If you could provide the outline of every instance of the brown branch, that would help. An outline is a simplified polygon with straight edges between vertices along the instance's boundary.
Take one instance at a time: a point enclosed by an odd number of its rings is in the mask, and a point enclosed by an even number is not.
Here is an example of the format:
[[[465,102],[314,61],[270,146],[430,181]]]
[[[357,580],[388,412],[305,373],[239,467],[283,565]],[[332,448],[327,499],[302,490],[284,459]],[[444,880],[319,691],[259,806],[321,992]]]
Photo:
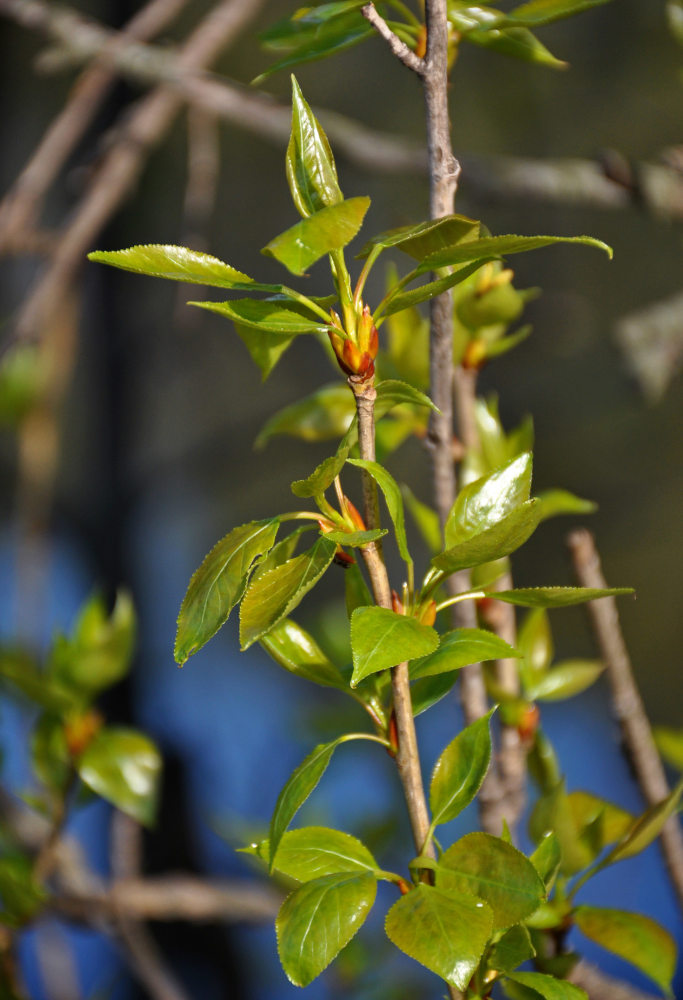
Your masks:
[[[612,596],[589,603],[587,608],[605,666],[607,678],[611,689],[613,709],[620,726],[624,745],[634,770],[642,793],[648,805],[654,805],[667,797],[670,791],[662,763],[655,745],[646,711],[635,681],[631,662],[620,627],[616,601]],[[568,541],[576,577],[582,587],[603,588],[607,586],[592,535],[584,528],[570,534]],[[671,816],[660,834],[661,846],[670,879],[675,890],[679,903],[683,908],[683,836],[677,816]]]
[[[635,987],[607,975],[587,961],[582,961],[577,964],[568,977],[569,981],[585,990],[590,1000],[657,1000],[653,994],[646,993]]]
[[[362,15],[387,43],[391,51],[396,58],[420,77],[424,76],[425,68],[425,61],[416,55],[414,51],[396,35],[377,11],[373,3],[367,3],[361,9]]]

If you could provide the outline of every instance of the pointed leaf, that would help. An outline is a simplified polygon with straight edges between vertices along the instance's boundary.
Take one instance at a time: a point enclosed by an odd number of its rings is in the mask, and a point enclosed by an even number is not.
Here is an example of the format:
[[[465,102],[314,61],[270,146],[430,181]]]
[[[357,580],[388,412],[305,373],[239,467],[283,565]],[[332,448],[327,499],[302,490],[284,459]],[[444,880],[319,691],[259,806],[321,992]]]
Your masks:
[[[394,526],[398,548],[402,558],[408,565],[412,565],[412,559],[408,550],[405,528],[405,520],[402,495],[398,485],[388,471],[378,463],[373,461],[360,459],[350,459],[349,463],[363,469],[372,476],[382,491],[390,515]]]
[[[390,940],[401,950],[456,988],[464,991],[478,965],[492,931],[492,915],[488,905],[465,895],[420,883],[395,903],[388,912],[385,923],[385,930]]]
[[[621,839],[633,826],[635,819],[633,815],[615,804],[584,791],[577,790],[569,793],[567,797],[571,813],[577,828],[581,830],[594,825],[599,819],[600,829],[600,840],[598,846],[599,851],[606,845]]]
[[[564,980],[558,979],[553,976],[535,972],[508,973],[508,978],[514,982],[534,991],[546,1000],[589,1000],[584,990]]]
[[[553,658],[554,652],[553,640],[547,611],[542,608],[536,608],[526,615],[517,635],[517,646],[523,655],[531,675],[542,673],[548,669]]]
[[[610,596],[630,595],[634,593],[633,588],[609,588],[603,589],[572,587],[538,587],[534,588],[522,588],[506,591],[495,591],[495,599],[519,606],[530,607],[550,608],[567,607]]]
[[[106,727],[101,730],[76,761],[76,768],[81,779],[90,789],[142,824],[148,826],[153,824],[155,818],[158,789],[162,763],[160,754],[154,743],[145,735],[134,730],[115,727]]]
[[[305,218],[325,207],[339,203],[344,199],[339,186],[334,158],[326,135],[303,96],[296,78],[292,74],[292,125],[286,160],[286,172],[293,200],[300,214]]]
[[[185,282],[228,288],[253,284],[250,277],[226,264],[221,260],[208,254],[191,250],[187,248],[168,245],[141,245],[118,251],[105,252],[97,251],[88,254],[88,260],[99,262],[137,273]]]
[[[332,562],[336,551],[336,544],[320,536],[309,550],[260,576],[250,584],[242,600],[240,611],[240,636],[241,648],[245,650],[269,631],[290,613],[317,582]]]
[[[399,380],[385,379],[376,386],[377,396],[375,407],[375,415],[380,417],[396,405],[405,404],[429,408],[435,412],[439,412],[432,401],[427,395],[411,385]]]
[[[590,8],[604,4],[609,0],[528,0],[530,1],[512,10],[509,16],[511,20],[524,23],[528,27],[545,25],[560,19],[572,16]]]
[[[305,883],[285,900],[276,919],[276,929],[279,955],[284,970],[291,982],[299,986],[306,986],[322,972],[353,937],[365,920],[374,902],[376,894],[376,881],[371,873],[334,874]]]
[[[110,616],[100,596],[92,597],[82,608],[72,634],[68,639],[54,644],[49,669],[50,676],[57,684],[91,698],[99,691],[112,685],[123,678],[129,671],[135,642],[136,628],[135,612],[130,595],[122,591],[118,595]]]
[[[551,831],[545,835],[529,858],[549,891],[559,870],[561,861],[561,850],[557,836]]]
[[[484,661],[509,658],[519,658],[520,653],[494,633],[485,630],[470,628],[454,629],[441,636],[439,648],[428,656],[412,662],[410,668],[411,680],[457,670],[467,665]]]
[[[608,950],[618,955],[638,968],[653,980],[667,995],[672,996],[672,979],[675,971],[677,955],[676,945],[670,934],[655,921],[641,914],[585,905],[577,907],[573,912],[573,917],[580,930],[589,938]]]
[[[582,829],[575,820],[565,788],[564,781],[559,781],[555,786],[538,799],[533,809],[529,822],[531,838],[539,842],[551,831],[556,835],[561,851],[561,869],[564,874],[570,876],[588,867],[594,859],[595,853],[593,847],[585,842],[581,836]]]
[[[347,385],[337,382],[322,387],[311,394],[286,407],[275,414],[269,419],[260,432],[255,442],[255,448],[261,448],[275,435],[287,434],[308,441],[320,441],[343,436],[349,428],[355,413],[355,406],[353,396]]]
[[[236,322],[235,329],[261,373],[262,381],[266,380],[283,354],[293,342],[295,335],[281,334],[263,330],[256,330]]]
[[[468,538],[432,559],[432,564],[443,572],[450,574],[460,569],[473,567],[509,555],[527,541],[538,525],[540,513],[537,501],[532,499],[521,505],[491,527]],[[506,600],[500,595],[520,592],[495,592],[495,598]]]
[[[302,498],[314,497],[323,494],[332,484],[341,471],[346,462],[351,446],[341,443],[335,455],[329,457],[319,464],[311,475],[304,479],[294,481],[291,485],[291,489],[295,496]],[[351,426],[355,428],[355,419]]]
[[[572,697],[584,691],[596,681],[604,670],[604,666],[601,661],[591,660],[567,660],[557,665],[542,675],[532,684],[526,687],[525,693],[529,700],[551,701],[564,699]]]
[[[437,885],[463,893],[470,893],[486,902],[492,910],[495,929],[507,928],[533,913],[546,897],[544,885],[532,863],[518,850],[501,839],[485,833],[473,833],[465,836],[450,847],[440,858],[437,879]]]
[[[272,547],[279,527],[279,520],[273,519],[251,522],[234,529],[211,550],[192,577],[180,609],[174,655],[177,662],[181,665],[207,642],[227,620],[231,610],[243,595],[251,568],[257,558]]]
[[[514,253],[525,252],[559,243],[576,243],[604,250],[611,259],[612,251],[608,245],[599,240],[587,236],[575,237],[531,236],[504,235],[495,237],[487,237],[457,245],[430,255],[419,265],[417,272],[421,273],[474,260],[481,260],[495,256],[506,256]]]
[[[658,726],[653,729],[653,734],[658,750],[666,762],[683,772],[683,729],[677,729],[672,727]]]
[[[378,607],[359,607],[353,613],[351,619],[351,642],[353,657],[353,673],[350,686],[355,687],[364,677],[433,651],[438,646],[439,636],[433,628],[419,623],[416,619],[398,614],[391,610]]]
[[[356,256],[359,260],[367,258],[372,250],[378,246],[383,248],[396,247],[419,261],[428,255],[478,237],[481,223],[461,215],[450,215],[439,219],[401,227],[383,233],[370,239]]]
[[[406,484],[402,484],[401,491],[406,505],[424,541],[431,553],[436,554],[442,549],[441,529],[437,512],[417,498]]]
[[[593,513],[597,510],[597,504],[591,501],[580,498],[564,489],[550,489],[539,492],[538,497],[541,504],[541,519],[543,520],[560,515],[581,515]]]
[[[624,838],[613,850],[605,861],[605,864],[612,864],[618,861],[637,855],[658,837],[665,823],[677,810],[683,791],[683,778],[673,791],[662,801],[644,812],[635,822]]]
[[[323,827],[305,827],[284,833],[277,850],[272,870],[301,882],[308,882],[328,875],[353,872],[377,872],[378,864],[368,849],[361,841],[347,833]],[[269,839],[258,844],[258,855],[270,865]]]
[[[503,972],[510,972],[526,961],[532,958],[537,954],[528,931],[524,925],[511,927],[493,947],[487,961],[488,967]]]
[[[526,453],[513,459],[492,473],[469,484],[461,490],[448,516],[445,528],[445,545],[450,548],[495,525],[523,503],[529,500],[531,483],[532,465],[532,453]]]
[[[292,274],[303,275],[306,269],[327,253],[343,248],[352,240],[359,230],[370,203],[370,199],[366,197],[356,197],[322,208],[271,240],[260,252],[279,260]]]
[[[340,671],[322,651],[311,635],[291,619],[285,618],[260,639],[260,643],[277,663],[289,672],[318,684],[347,691],[348,687]]]
[[[359,547],[364,546],[388,534],[388,529],[370,529],[372,530],[358,531],[354,532],[338,531],[325,532],[325,537],[341,545],[353,547]]]
[[[485,30],[477,29],[469,31],[463,36],[466,40],[481,47],[488,48],[501,54],[520,59],[524,61],[543,65],[555,69],[566,69],[569,65],[564,61],[557,59],[537,37],[528,29],[521,27]]]
[[[232,301],[222,302],[209,301],[205,302],[192,301],[188,304],[222,315],[244,327],[275,334],[293,336],[298,334],[326,332],[327,328],[326,324],[286,307],[281,299],[275,300],[237,299]]]
[[[345,50],[373,36],[374,31],[363,17],[356,12],[351,12],[314,26],[312,30],[303,32],[293,45],[285,46],[291,49],[290,53],[272,65],[251,82],[258,84],[277,71],[300,64],[324,58]],[[281,48],[283,44],[279,41],[268,47]]]
[[[492,711],[462,730],[442,753],[433,771],[430,788],[430,804],[434,825],[445,823],[453,819],[473,800],[482,784],[490,763],[491,753],[491,740],[489,728]]]
[[[459,674],[456,672],[440,674],[419,679],[411,687],[411,697],[413,712],[415,717],[427,710],[447,695],[457,681]]]

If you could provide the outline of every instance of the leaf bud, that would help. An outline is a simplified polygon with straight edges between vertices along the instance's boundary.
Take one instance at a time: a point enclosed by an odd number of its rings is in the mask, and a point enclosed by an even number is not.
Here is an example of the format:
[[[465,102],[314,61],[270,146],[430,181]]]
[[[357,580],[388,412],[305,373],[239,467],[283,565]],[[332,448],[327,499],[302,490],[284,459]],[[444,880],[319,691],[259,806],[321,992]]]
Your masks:
[[[351,527],[353,531],[366,531],[367,529],[364,521],[361,515],[355,506],[346,495],[343,495],[343,514],[347,522]]]
[[[420,623],[429,626],[434,625],[436,619],[437,605],[435,600],[431,600],[421,605],[418,611],[417,619]]]
[[[68,752],[72,758],[79,757],[88,747],[102,726],[104,721],[102,715],[93,708],[82,713],[75,714],[66,719],[64,725],[64,734]]]
[[[398,594],[393,588],[392,591],[392,610],[398,614],[405,615],[405,607]]]

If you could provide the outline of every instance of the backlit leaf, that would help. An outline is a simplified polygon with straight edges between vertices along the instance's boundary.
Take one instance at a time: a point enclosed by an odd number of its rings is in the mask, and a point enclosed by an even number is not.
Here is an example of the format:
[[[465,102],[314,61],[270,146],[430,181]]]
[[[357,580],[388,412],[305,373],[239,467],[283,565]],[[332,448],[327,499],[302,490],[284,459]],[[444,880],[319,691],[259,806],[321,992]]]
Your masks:
[[[110,616],[100,596],[92,597],[82,608],[72,633],[69,637],[54,644],[49,670],[50,677],[58,684],[90,696],[122,679],[128,672],[133,654],[136,632],[136,619],[131,597],[125,592],[119,592]]]
[[[518,850],[501,839],[485,833],[471,833],[462,838],[450,847],[440,858],[437,873],[437,885],[463,893],[470,893],[486,902],[492,910],[495,929],[503,929],[521,921],[535,911],[545,898],[545,887],[533,864]]]
[[[532,469],[532,457],[529,452],[513,459],[492,473],[473,482],[461,489],[448,517],[445,528],[445,545],[449,548],[495,525],[523,503],[529,500]]]
[[[253,284],[250,277],[213,256],[186,248],[169,245],[141,245],[122,250],[109,252],[97,251],[88,254],[88,260],[99,262],[137,273],[185,282],[228,288]]]
[[[352,240],[359,230],[370,203],[370,199],[366,197],[355,197],[320,209],[270,241],[261,252],[278,260],[293,274],[304,275],[306,269],[327,253],[343,248]]]
[[[382,492],[395,530],[396,540],[401,556],[407,564],[412,565],[412,559],[408,550],[405,528],[405,519],[402,495],[398,485],[388,471],[378,463],[373,461],[360,459],[350,459],[349,463],[365,470],[376,481]]]
[[[342,690],[347,690],[347,685],[340,671],[322,651],[311,635],[291,619],[285,618],[260,639],[260,643],[277,663],[289,672],[313,682]]]
[[[279,411],[270,418],[260,432],[255,442],[255,447],[261,448],[275,435],[287,434],[308,441],[320,441],[343,436],[349,428],[355,413],[355,406],[353,396],[347,385],[337,382],[322,387],[311,394]]]
[[[648,809],[638,818],[622,840],[610,853],[605,863],[611,864],[638,854],[657,838],[667,820],[676,812],[683,792],[683,778],[673,791],[665,799]]]
[[[549,617],[545,609],[537,608],[526,614],[518,633],[517,640],[517,647],[523,655],[531,677],[537,674],[541,674],[548,669],[553,659],[554,649]]]
[[[376,311],[376,316],[386,317],[431,299],[445,291],[456,286],[464,281],[474,273],[485,263],[494,258],[490,257],[477,257],[474,261],[462,266],[439,278],[425,283],[416,288],[405,291],[398,289],[388,294]],[[414,276],[418,277],[423,271],[419,268]]]
[[[291,982],[299,986],[306,986],[322,972],[353,937],[365,920],[374,902],[376,894],[376,881],[371,873],[357,873],[329,875],[307,882],[288,896],[281,908],[276,921],[276,929],[279,955],[284,970]]]
[[[267,378],[283,354],[293,342],[295,335],[277,333],[265,330],[256,330],[235,322],[235,330],[246,347],[252,359],[260,370],[263,382]]]
[[[546,1000],[588,1000],[587,995],[583,989],[563,980],[550,975],[534,972],[508,973],[508,978],[514,982],[534,991]]]
[[[555,69],[566,69],[569,64],[556,58],[531,31],[522,27],[511,27],[500,29],[494,28],[490,30],[475,29],[467,32],[463,37],[468,41],[481,47],[488,48],[501,54],[520,59],[526,62],[540,64]]]
[[[329,875],[352,872],[373,872],[377,870],[377,863],[368,849],[361,841],[347,833],[323,827],[305,827],[284,833],[277,850],[272,869],[300,882],[306,882]],[[259,846],[258,855],[270,864],[269,841],[265,840]]]
[[[572,587],[535,587],[495,592],[495,599],[519,606],[549,608],[568,607],[604,597],[628,595],[635,593],[632,588],[607,588],[603,589]]]
[[[376,385],[377,397],[375,405],[375,416],[382,416],[396,405],[405,404],[429,408],[439,413],[429,396],[404,381],[392,379],[386,379]]]
[[[521,236],[511,235],[485,237],[469,242],[465,242],[430,255],[419,265],[418,271],[421,273],[445,267],[496,256],[506,256],[510,254],[529,251],[560,243],[576,243],[601,249],[611,258],[612,254],[611,248],[601,241],[590,237]]]
[[[512,512],[490,527],[453,546],[432,559],[432,564],[445,573],[453,573],[460,569],[473,567],[509,555],[527,541],[538,525],[540,512],[537,501],[532,499],[515,508]],[[495,592],[496,599],[504,599],[500,595],[520,592]]]
[[[300,214],[304,217],[312,215],[321,209],[342,202],[343,196],[338,184],[337,173],[333,155],[326,135],[302,94],[296,78],[292,75],[292,120],[291,133],[286,158],[286,172],[293,200]]]
[[[292,39],[293,44],[285,46],[292,50],[258,76],[252,83],[258,84],[277,71],[300,64],[324,58],[345,50],[373,36],[375,31],[360,14],[352,10],[347,13],[323,23],[313,26],[311,30],[305,31],[297,38]],[[270,47],[282,47],[281,41],[277,40],[275,45],[271,45],[267,35],[266,40]]]
[[[464,991],[478,965],[492,931],[492,912],[486,904],[466,895],[420,883],[395,903],[388,912],[385,923],[385,930],[390,940],[401,950],[456,988]]]
[[[308,333],[325,332],[327,328],[325,323],[286,307],[282,300],[235,299],[231,301],[221,302],[208,301],[204,302],[193,301],[188,304],[219,314],[244,327],[281,335],[294,335]]]
[[[100,730],[85,750],[76,760],[76,768],[81,779],[90,789],[142,824],[150,826],[155,820],[158,789],[162,763],[158,749],[147,736],[134,730],[115,727],[107,727]]]
[[[517,925],[508,930],[493,947],[487,961],[489,968],[504,972],[512,971],[525,961],[535,956],[536,952],[527,929],[522,925]]]
[[[485,777],[491,759],[491,740],[489,728],[492,711],[461,731],[442,753],[434,768],[430,788],[430,805],[434,825],[445,823],[453,819],[473,800]]]
[[[378,607],[359,607],[353,613],[351,619],[351,642],[353,657],[353,671],[351,686],[355,687],[364,677],[433,651],[439,645],[439,636],[433,628],[421,624],[414,618],[398,614],[391,610]]]
[[[558,839],[554,832],[550,832],[545,835],[529,858],[549,891],[559,870],[561,861],[561,851]]]
[[[530,27],[544,25],[573,15],[608,2],[608,0],[530,0],[510,12],[510,19],[521,22]]]
[[[442,218],[390,230],[370,239],[357,255],[358,260],[367,258],[372,250],[378,246],[383,248],[396,247],[420,262],[428,255],[478,237],[480,229],[480,222],[461,215],[451,215]]]
[[[672,979],[675,971],[677,955],[676,945],[670,934],[655,921],[644,915],[617,910],[591,906],[579,906],[573,912],[573,917],[580,930],[590,939],[634,965],[652,979],[667,995],[672,996]]]
[[[525,687],[525,694],[530,700],[551,701],[572,697],[582,692],[592,685],[597,680],[604,669],[602,661],[588,660],[567,660],[558,664],[537,678],[534,683]]]
[[[469,664],[490,660],[520,657],[519,652],[495,634],[485,630],[470,628],[462,628],[448,632],[441,636],[439,648],[428,656],[412,662],[410,666],[410,677],[414,679],[457,670]]]
[[[569,793],[567,797],[571,813],[578,830],[594,825],[599,819],[600,829],[600,841],[598,846],[600,850],[606,845],[621,839],[633,825],[635,818],[631,813],[612,803],[585,791],[576,790]]]
[[[227,620],[231,610],[243,595],[251,568],[257,558],[272,547],[279,527],[279,520],[273,519],[251,522],[234,529],[211,550],[192,577],[180,610],[175,647],[175,659],[181,665],[210,639]]]
[[[539,492],[538,498],[541,504],[541,519],[545,520],[558,515],[581,515],[594,513],[597,509],[597,504],[591,501],[580,498],[566,490],[556,488]]]
[[[653,734],[658,750],[666,762],[683,772],[683,729],[678,729],[671,727],[658,726],[653,728]]]
[[[325,537],[342,545],[353,547],[360,547],[366,545],[383,537],[388,534],[388,529],[371,529],[352,532],[341,531],[343,530],[335,531],[325,532]]]

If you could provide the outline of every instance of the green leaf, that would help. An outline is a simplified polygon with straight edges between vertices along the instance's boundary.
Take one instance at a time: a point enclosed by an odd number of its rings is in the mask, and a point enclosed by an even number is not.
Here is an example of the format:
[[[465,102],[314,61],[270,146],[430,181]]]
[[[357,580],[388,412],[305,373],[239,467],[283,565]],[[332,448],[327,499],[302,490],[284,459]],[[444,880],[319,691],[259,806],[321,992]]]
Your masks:
[[[344,198],[339,187],[335,162],[327,137],[303,96],[296,78],[292,74],[292,120],[291,133],[286,156],[286,174],[293,200],[300,214],[305,218],[326,207],[342,202]]]
[[[638,818],[630,829],[605,860],[604,864],[612,864],[638,854],[658,837],[665,823],[677,810],[683,791],[683,778],[673,791],[665,799],[648,809]]]
[[[396,405],[407,404],[415,406],[426,407],[438,413],[439,412],[432,401],[427,395],[408,383],[399,380],[387,379],[379,383],[376,388],[377,396],[375,407],[375,417],[381,417]]]
[[[595,825],[599,820],[600,832],[600,839],[598,845],[598,852],[606,845],[621,839],[629,830],[633,826],[634,818],[632,814],[610,802],[584,791],[577,790],[569,793],[567,797],[571,813],[577,828],[582,830]]]
[[[388,912],[384,928],[390,940],[401,950],[456,988],[465,991],[485,949],[492,930],[492,915],[490,909],[484,902],[476,901],[469,896],[420,883],[396,902]]]
[[[320,209],[270,241],[261,251],[265,255],[276,259],[295,275],[303,275],[308,267],[326,254],[344,247],[353,239],[359,230],[370,203],[370,199],[366,197],[355,197]]]
[[[475,29],[467,31],[463,36],[465,40],[484,48],[488,48],[501,54],[532,63],[540,64],[555,69],[567,69],[568,63],[558,59],[549,51],[531,31],[522,27],[494,28],[489,30]]]
[[[594,513],[597,509],[597,504],[591,501],[580,498],[565,489],[551,489],[540,492],[537,499],[541,502],[541,521],[560,515],[581,515]]]
[[[509,658],[518,658],[521,654],[494,633],[484,630],[472,628],[454,629],[444,634],[436,651],[428,656],[412,662],[410,667],[411,680],[457,670],[467,665],[484,661]]]
[[[255,448],[262,448],[273,436],[285,434],[308,441],[320,441],[343,436],[349,428],[355,413],[354,398],[347,385],[337,382],[322,387],[311,394],[284,408],[271,417],[260,432],[255,442]]]
[[[374,31],[363,17],[354,10],[346,14],[313,26],[310,30],[303,29],[298,38],[290,31],[290,41],[282,37],[271,40],[268,33],[263,36],[270,48],[291,48],[290,52],[271,66],[251,82],[257,85],[277,71],[300,64],[324,58],[345,50],[373,36]]]
[[[376,315],[380,315],[384,318],[431,299],[445,291],[454,287],[464,281],[477,271],[481,266],[494,258],[490,257],[476,258],[475,261],[459,268],[450,273],[408,291],[396,290],[387,295],[382,304],[376,311]],[[413,274],[416,277],[424,271],[420,268]]]
[[[46,359],[36,343],[28,344],[15,341],[15,344],[5,344],[0,363],[0,427],[16,427],[28,414],[38,402],[46,387],[47,375]]]
[[[608,2],[608,0],[531,0],[512,10],[509,17],[530,27],[546,25],[555,21],[569,17]]]
[[[255,291],[258,287],[250,277],[213,256],[186,248],[168,245],[139,245],[124,250],[108,252],[97,251],[88,254],[88,260],[104,263],[132,272],[190,283],[230,288],[254,284]]]
[[[445,544],[448,549],[497,524],[522,504],[529,500],[532,470],[532,453],[526,453],[513,459],[495,471],[465,486],[460,492],[448,516],[445,528]]]
[[[659,726],[653,728],[653,734],[656,745],[660,753],[666,762],[683,772],[683,729],[678,729],[671,727]]]
[[[529,700],[551,701],[566,699],[574,696],[584,691],[593,684],[604,670],[604,666],[601,661],[591,660],[568,660],[562,662],[546,672],[532,684],[524,687],[526,696]]]
[[[47,901],[47,893],[34,875],[35,860],[27,855],[3,845],[3,855],[0,859],[0,922],[6,926],[20,928],[37,915]],[[14,993],[7,995],[9,1000],[20,1000]],[[0,989],[5,986],[0,973]],[[0,994],[4,1000],[6,994]]]
[[[67,744],[63,718],[47,712],[41,715],[33,731],[31,739],[31,761],[36,776],[47,788],[63,796],[71,773],[71,756]]]
[[[33,657],[27,651],[17,648],[0,646],[0,679],[6,681],[32,703],[57,713],[63,712],[73,705],[74,693],[64,688],[56,679],[50,678],[38,667]],[[54,644],[68,641],[63,637],[58,637]]]
[[[357,564],[355,563],[346,568],[344,573],[345,591],[345,600],[348,619],[350,619],[354,611],[359,607],[373,605],[373,599],[361,572]]]
[[[252,359],[261,372],[262,381],[266,380],[283,354],[293,342],[295,335],[275,333],[267,330],[256,330],[235,322],[235,330],[246,347]]]
[[[406,484],[402,484],[401,491],[406,505],[424,541],[431,553],[436,554],[442,550],[442,540],[441,529],[437,512],[417,498]]]
[[[240,643],[243,650],[248,648],[293,611],[307,593],[317,582],[330,565],[336,552],[337,544],[320,536],[309,550],[264,573],[250,583],[242,600],[240,611]]]
[[[533,533],[539,522],[540,511],[536,500],[529,500],[513,510],[512,512],[492,526],[455,545],[432,559],[432,564],[445,573],[450,574],[460,569],[473,567],[508,555],[524,544]],[[495,592],[495,599],[505,599],[501,594],[521,593],[520,591]]]
[[[586,236],[572,237],[502,235],[495,237],[485,237],[434,253],[425,258],[418,268],[419,273],[468,262],[468,261],[501,256],[534,250],[559,243],[576,243],[604,250],[611,259],[613,250],[602,241]]]
[[[526,615],[517,635],[517,647],[523,655],[532,677],[536,674],[545,672],[552,661],[554,653],[553,641],[548,614],[544,608],[535,608]]]
[[[308,498],[323,494],[332,484],[341,471],[346,462],[351,447],[342,441],[335,455],[329,457],[319,464],[311,475],[304,479],[294,481],[291,485],[291,489],[295,496],[302,498]],[[355,429],[355,420],[351,427]]]
[[[351,619],[351,642],[353,658],[353,673],[350,686],[355,687],[364,677],[433,651],[439,645],[439,636],[433,628],[420,624],[417,620],[380,607],[359,607],[353,613]]]
[[[282,905],[276,921],[276,929],[279,955],[284,971],[293,984],[305,987],[322,972],[353,937],[365,920],[374,902],[376,894],[376,881],[372,874],[362,872],[355,874],[333,874],[305,883],[288,897]]]
[[[677,954],[676,945],[670,934],[655,921],[641,914],[612,909],[584,905],[576,908],[573,912],[574,921],[582,932],[593,941],[637,967],[657,984],[667,995],[672,996],[672,979],[675,972]]]
[[[152,825],[155,819],[159,781],[162,763],[159,752],[155,745],[146,735],[130,729],[107,727],[101,729],[76,762],[76,768],[81,779],[90,789],[142,824],[148,826]]]
[[[375,247],[396,247],[420,262],[428,255],[477,238],[480,230],[480,222],[458,214],[390,230],[370,239],[356,256],[360,259],[366,259]]]
[[[561,849],[561,869],[564,874],[570,876],[589,866],[595,857],[595,850],[581,838],[581,830],[574,817],[563,781],[559,781],[556,785],[538,799],[533,809],[529,822],[531,838],[540,843],[548,832],[554,832]]]
[[[298,334],[324,332],[327,328],[326,324],[284,306],[282,299],[270,300],[236,299],[231,301],[221,302],[208,301],[204,302],[192,301],[188,304],[219,314],[244,327],[273,334],[293,336]],[[272,346],[272,341],[267,342]]]
[[[340,671],[321,650],[311,635],[291,619],[285,618],[260,639],[260,643],[277,663],[289,672],[318,684],[342,690],[347,690],[347,685]]]
[[[388,534],[388,529],[373,529],[348,532],[340,530],[336,531],[325,532],[325,537],[338,544],[353,547],[360,547],[368,544]]]
[[[373,461],[360,459],[350,459],[349,463],[365,470],[376,481],[382,492],[395,530],[396,540],[401,557],[411,567],[413,562],[408,549],[405,528],[405,519],[402,495],[398,485],[390,474],[378,463]]]
[[[494,928],[499,930],[517,923],[535,911],[545,898],[545,887],[533,864],[518,850],[501,839],[485,833],[473,833],[465,836],[455,843],[441,856],[437,873],[437,885],[462,893],[469,893],[482,899],[488,904],[493,913]]]
[[[284,832],[271,869],[300,882],[307,882],[329,875],[359,871],[375,873],[379,866],[368,849],[361,841],[347,833],[334,829],[322,827],[306,827],[295,830]],[[269,840],[259,843],[257,854],[270,865]]]
[[[511,972],[518,966],[536,955],[536,951],[533,945],[528,931],[524,925],[517,925],[507,931],[493,947],[487,961],[488,967],[503,972]]]
[[[210,639],[227,620],[231,610],[243,595],[254,561],[273,546],[279,526],[278,518],[251,522],[234,529],[211,550],[191,579],[187,592],[180,609],[175,647],[175,659],[181,665]]]
[[[508,972],[508,978],[514,982],[533,990],[546,1000],[589,1000],[584,990],[566,981],[558,979],[553,976],[535,972],[518,972],[513,974]]]
[[[442,699],[452,688],[459,676],[457,672],[452,672],[421,678],[411,685],[411,697],[413,712],[415,718]]]
[[[566,607],[609,596],[629,595],[634,593],[633,588],[609,588],[603,589],[572,587],[537,587],[533,588],[522,588],[506,591],[495,591],[495,599],[519,606],[529,607],[552,608]]]
[[[473,800],[482,784],[490,763],[491,753],[491,740],[489,728],[492,711],[461,731],[442,753],[434,768],[430,788],[430,805],[434,826],[452,820]]]
[[[112,613],[108,616],[104,603],[100,597],[96,596],[87,601],[81,610],[71,637],[55,644],[52,655],[49,672],[59,685],[90,695],[110,686],[123,678],[129,671],[134,647],[136,631],[136,616],[130,595],[125,592],[119,592]]]
[[[545,835],[529,858],[549,891],[559,871],[561,860],[561,849],[557,836],[551,831]]]

